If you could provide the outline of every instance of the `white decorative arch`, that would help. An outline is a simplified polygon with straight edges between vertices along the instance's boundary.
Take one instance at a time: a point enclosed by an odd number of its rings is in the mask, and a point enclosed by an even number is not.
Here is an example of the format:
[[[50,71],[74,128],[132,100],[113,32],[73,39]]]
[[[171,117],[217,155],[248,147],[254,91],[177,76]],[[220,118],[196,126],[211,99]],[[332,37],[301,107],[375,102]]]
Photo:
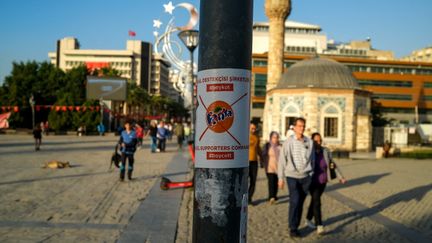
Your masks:
[[[324,106],[320,109],[320,132],[322,136],[326,143],[338,143],[342,142],[343,138],[343,132],[342,134],[343,128],[343,112],[338,104],[337,104],[333,102],[329,102]],[[326,136],[325,125],[325,119],[328,118],[337,118],[337,136],[335,137]]]
[[[282,139],[286,139],[286,132],[289,128],[286,123],[286,119],[290,117],[301,117],[301,112],[300,108],[297,104],[293,102],[288,102],[284,107],[281,112],[281,119],[280,121],[281,127],[280,131]]]

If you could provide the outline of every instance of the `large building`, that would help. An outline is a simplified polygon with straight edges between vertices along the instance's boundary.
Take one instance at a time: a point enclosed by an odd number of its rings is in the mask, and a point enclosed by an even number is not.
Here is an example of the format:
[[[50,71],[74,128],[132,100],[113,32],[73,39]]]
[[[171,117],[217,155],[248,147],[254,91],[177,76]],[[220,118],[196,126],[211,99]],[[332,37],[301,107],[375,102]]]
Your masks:
[[[84,64],[89,69],[93,69],[109,67],[119,71],[121,77],[128,79],[147,90],[150,94],[166,96],[178,101],[178,92],[174,90],[173,86],[169,79],[169,73],[170,63],[160,56],[152,54],[152,44],[138,40],[129,40],[127,41],[125,50],[104,50],[80,49],[80,45],[77,39],[72,37],[67,37],[57,41],[57,47],[55,52],[48,52],[51,63],[65,71]]]
[[[321,41],[315,53],[311,48],[311,44],[305,45],[301,48],[290,48],[290,37],[286,35],[284,55],[284,72],[292,65],[302,60],[311,58],[318,54],[322,57],[332,59],[344,65],[350,69],[361,87],[365,90],[371,92],[372,108],[383,115],[383,117],[396,122],[408,124],[432,122],[432,63],[394,60],[391,52],[373,49],[369,39],[357,42],[356,41],[346,44],[329,41],[324,45]],[[253,76],[251,88],[252,96],[251,118],[257,122],[263,121],[263,115],[266,96],[268,53],[263,49],[253,52],[252,68]],[[311,41],[303,43],[313,43],[318,39],[317,35],[320,31],[319,27],[315,26],[314,31],[309,32]],[[259,46],[259,42],[264,40],[263,34],[254,32],[254,46]],[[297,25],[298,30],[292,30],[289,32],[306,32]],[[302,39],[309,37],[304,33]],[[260,23],[256,28],[264,24]]]
[[[409,61],[428,62],[432,62],[432,46],[428,46],[428,47],[413,51],[410,55],[403,58],[401,59],[404,60]]]

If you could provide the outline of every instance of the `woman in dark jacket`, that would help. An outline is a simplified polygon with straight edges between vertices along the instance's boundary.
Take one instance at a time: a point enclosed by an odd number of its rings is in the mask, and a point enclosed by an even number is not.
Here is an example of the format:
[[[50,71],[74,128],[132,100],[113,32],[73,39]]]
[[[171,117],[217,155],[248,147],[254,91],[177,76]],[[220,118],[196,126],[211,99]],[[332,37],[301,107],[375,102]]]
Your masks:
[[[330,151],[326,147],[321,146],[322,142],[321,135],[318,133],[313,133],[311,137],[314,142],[315,152],[314,172],[312,177],[312,181],[310,186],[310,190],[311,200],[307,214],[306,221],[306,225],[311,228],[316,228],[319,235],[324,234],[325,232],[322,222],[321,213],[321,197],[325,189],[326,185],[328,181],[328,170],[330,167],[330,163],[334,163],[333,164],[337,176],[342,184],[346,183],[346,180],[334,162]],[[315,220],[315,224],[312,223],[312,218],[316,219]]]

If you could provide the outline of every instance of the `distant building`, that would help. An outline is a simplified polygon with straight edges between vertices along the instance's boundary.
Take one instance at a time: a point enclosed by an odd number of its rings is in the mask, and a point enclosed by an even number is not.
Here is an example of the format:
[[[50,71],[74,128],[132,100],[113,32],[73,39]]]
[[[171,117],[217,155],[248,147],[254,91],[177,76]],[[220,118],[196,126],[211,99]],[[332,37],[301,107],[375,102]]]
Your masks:
[[[392,60],[376,60],[367,58],[355,57],[347,57],[339,55],[319,55],[334,60],[349,68],[352,72],[358,83],[363,89],[371,92],[372,103],[371,108],[375,109],[381,113],[385,119],[393,119],[397,122],[406,124],[423,123],[432,122],[432,63],[422,62],[412,62]],[[251,117],[256,121],[262,121],[266,94],[267,72],[267,54],[253,54],[252,69],[253,74],[251,88]],[[315,55],[290,55],[285,53],[284,59],[285,67],[289,67],[302,60],[311,58]],[[289,72],[289,68],[285,70]]]
[[[180,101],[180,93],[174,88],[174,84],[173,82],[176,77],[173,77],[170,62],[161,55],[162,54],[154,53],[153,52],[152,57],[151,81],[148,88],[151,94],[159,95],[170,98],[175,101]]]
[[[349,57],[356,57],[373,59],[380,60],[394,60],[394,54],[392,51],[380,50],[373,49],[371,45],[371,40],[368,38],[367,40],[353,41],[346,43],[337,43],[332,40],[327,43],[327,49],[322,52],[324,54],[335,55]]]
[[[378,112],[385,118],[398,123],[408,124],[432,122],[432,63],[416,61],[405,61],[395,60],[393,52],[373,49],[370,38],[362,41],[352,41],[348,43],[340,43],[330,40],[322,33],[320,26],[290,21],[285,21],[285,45],[283,55],[285,71],[289,71],[289,67],[302,60],[312,58],[317,55],[321,57],[334,60],[344,65],[350,69],[362,89],[371,92],[371,111]],[[266,98],[266,93],[278,85],[267,87],[268,76],[268,33],[269,27],[268,23],[255,23],[253,29],[252,79],[251,90],[251,119],[256,122],[264,121],[263,117]]]
[[[327,36],[321,33],[321,28],[320,26],[297,22],[289,20],[285,22],[285,43],[284,45],[285,51],[290,52],[315,53],[321,53],[327,49]],[[253,24],[253,42],[252,53],[267,53],[269,46],[269,23],[265,22],[258,22]]]
[[[49,52],[48,55],[51,61],[51,63],[63,70],[67,71],[80,65],[84,65],[91,69],[107,67],[110,67],[119,71],[122,77],[133,80],[142,87],[147,87],[150,82],[151,68],[151,53],[152,47],[150,43],[144,42],[137,40],[128,40],[126,46],[126,50],[86,50],[80,49],[80,45],[77,39],[72,37],[67,37],[57,41],[57,47],[55,52]]]
[[[169,97],[177,101],[179,100],[179,93],[174,89],[170,79],[170,69],[171,65],[168,60],[157,54],[152,54],[152,44],[136,40],[129,40],[127,41],[125,50],[86,50],[80,49],[80,45],[77,39],[72,37],[67,37],[57,41],[57,47],[56,52],[51,52],[47,55],[50,57],[51,63],[63,70],[67,71],[77,66],[84,65],[89,69],[96,69],[106,67],[110,67],[120,72],[121,77],[129,79],[136,82],[136,84],[147,90],[151,94]]]
[[[406,61],[410,61],[427,62],[432,62],[432,46],[430,46],[417,50],[413,51],[410,55],[402,58],[402,60]]]

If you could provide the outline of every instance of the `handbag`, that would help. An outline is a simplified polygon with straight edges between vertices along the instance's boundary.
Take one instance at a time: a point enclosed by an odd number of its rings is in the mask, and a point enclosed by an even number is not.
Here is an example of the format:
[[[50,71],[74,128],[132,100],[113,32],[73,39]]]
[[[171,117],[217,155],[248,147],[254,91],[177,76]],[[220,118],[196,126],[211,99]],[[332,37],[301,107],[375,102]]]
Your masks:
[[[337,177],[336,172],[336,165],[332,160],[329,164],[330,175],[330,179],[332,179],[332,180],[336,178]]]

